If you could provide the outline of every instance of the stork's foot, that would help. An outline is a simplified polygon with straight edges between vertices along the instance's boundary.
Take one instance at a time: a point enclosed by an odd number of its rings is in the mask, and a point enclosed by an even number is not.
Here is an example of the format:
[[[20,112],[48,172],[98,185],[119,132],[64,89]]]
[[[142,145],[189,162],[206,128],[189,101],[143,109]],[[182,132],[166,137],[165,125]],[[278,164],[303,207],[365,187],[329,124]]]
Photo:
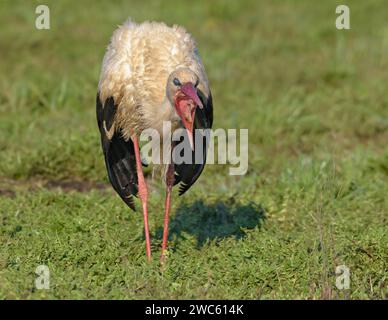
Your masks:
[[[163,265],[166,260],[167,260],[169,255],[169,251],[168,249],[164,249],[163,251],[162,249],[162,252],[160,256],[160,263]]]

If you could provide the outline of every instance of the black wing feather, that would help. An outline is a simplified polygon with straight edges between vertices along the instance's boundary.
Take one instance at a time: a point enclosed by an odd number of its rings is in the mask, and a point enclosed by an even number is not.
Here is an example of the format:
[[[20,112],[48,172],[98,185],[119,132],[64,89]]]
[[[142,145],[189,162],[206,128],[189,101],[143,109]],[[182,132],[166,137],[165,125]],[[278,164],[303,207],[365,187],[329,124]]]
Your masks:
[[[107,98],[103,107],[99,95],[97,93],[96,106],[97,119],[101,137],[101,141],[107,170],[109,179],[114,189],[131,209],[135,210],[134,202],[132,196],[136,195],[138,191],[138,186],[136,168],[136,164],[133,141],[125,141],[119,132],[115,132],[111,139],[108,138],[104,127],[104,123],[107,130],[111,128],[117,108],[115,105],[113,97]]]
[[[209,141],[209,136],[202,136],[203,142],[203,152],[204,158],[202,162],[203,163],[195,164],[194,161],[195,152],[192,153],[192,164],[175,164],[175,176],[174,185],[180,183],[179,190],[179,195],[183,195],[196,181],[199,177],[203,170],[206,163],[207,149]],[[204,107],[203,109],[197,108],[194,123],[194,129],[211,129],[213,122],[213,111],[212,96],[210,92],[208,98],[198,89],[198,95],[201,100]],[[194,145],[196,145],[195,136],[194,134]]]

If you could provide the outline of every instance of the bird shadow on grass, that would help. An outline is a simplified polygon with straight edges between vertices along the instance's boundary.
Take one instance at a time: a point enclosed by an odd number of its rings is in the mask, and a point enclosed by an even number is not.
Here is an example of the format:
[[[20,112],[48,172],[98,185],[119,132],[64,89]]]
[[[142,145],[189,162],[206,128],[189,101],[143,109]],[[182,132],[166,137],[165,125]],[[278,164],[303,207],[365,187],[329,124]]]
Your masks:
[[[251,203],[244,205],[234,203],[234,199],[226,202],[218,201],[207,205],[203,200],[198,200],[193,203],[181,205],[177,210],[175,216],[170,220],[169,229],[169,239],[185,239],[185,234],[193,235],[197,240],[197,249],[201,248],[207,241],[219,240],[231,237],[238,239],[245,237],[247,229],[253,229],[260,226],[265,218],[265,209],[259,204]],[[159,227],[155,234],[157,238],[162,238],[163,229]]]

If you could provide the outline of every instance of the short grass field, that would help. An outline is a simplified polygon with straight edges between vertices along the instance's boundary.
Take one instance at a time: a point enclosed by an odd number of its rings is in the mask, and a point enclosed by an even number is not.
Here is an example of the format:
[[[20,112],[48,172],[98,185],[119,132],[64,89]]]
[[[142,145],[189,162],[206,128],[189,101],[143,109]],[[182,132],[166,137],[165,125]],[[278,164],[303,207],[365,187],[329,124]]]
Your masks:
[[[41,1],[0,1],[0,299],[355,299],[387,299],[388,227],[388,13],[386,1],[341,1],[350,7],[350,30],[336,30],[335,25],[337,1],[133,1],[44,1],[50,8],[50,30],[35,30],[35,8]],[[214,128],[249,129],[249,169],[245,176],[229,176],[229,165],[208,165],[195,185],[181,198],[174,190],[168,257],[163,269],[159,263],[163,218],[164,189],[159,180],[148,179],[152,189],[149,206],[153,256],[151,264],[146,262],[142,213],[129,210],[108,184],[95,116],[95,99],[102,57],[113,30],[130,16],[136,21],[155,20],[184,25],[195,37],[211,84],[214,102]],[[35,288],[36,268],[40,265],[49,266],[50,286],[48,290]],[[343,265],[350,270],[350,289],[338,289],[336,268]]]

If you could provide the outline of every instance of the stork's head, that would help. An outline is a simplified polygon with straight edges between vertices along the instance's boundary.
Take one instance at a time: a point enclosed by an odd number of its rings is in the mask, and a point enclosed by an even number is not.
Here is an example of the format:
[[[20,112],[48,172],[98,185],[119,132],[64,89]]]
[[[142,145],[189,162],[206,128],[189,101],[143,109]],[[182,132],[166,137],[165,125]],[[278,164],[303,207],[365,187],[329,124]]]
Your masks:
[[[187,68],[179,68],[170,74],[168,79],[166,88],[167,92],[167,96],[181,120],[184,127],[186,128],[191,146],[193,149],[193,130],[196,108],[204,108],[197,92],[197,87],[199,83],[199,77],[194,72]]]

